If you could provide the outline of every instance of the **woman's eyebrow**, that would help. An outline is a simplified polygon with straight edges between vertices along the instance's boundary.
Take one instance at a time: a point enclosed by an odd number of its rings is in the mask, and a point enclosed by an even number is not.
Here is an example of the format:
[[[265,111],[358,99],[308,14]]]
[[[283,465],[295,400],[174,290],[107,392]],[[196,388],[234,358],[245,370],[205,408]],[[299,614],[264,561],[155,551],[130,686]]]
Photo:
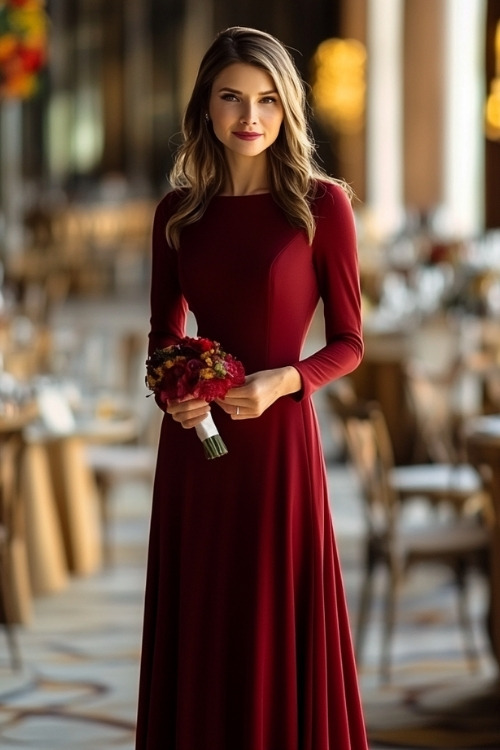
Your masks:
[[[240,91],[227,86],[225,86],[220,89],[219,88],[219,93],[223,91],[226,91],[235,94],[239,95],[243,95],[243,92]],[[271,94],[277,94],[277,90],[270,90],[268,91],[260,92],[259,91],[258,96],[263,96]]]

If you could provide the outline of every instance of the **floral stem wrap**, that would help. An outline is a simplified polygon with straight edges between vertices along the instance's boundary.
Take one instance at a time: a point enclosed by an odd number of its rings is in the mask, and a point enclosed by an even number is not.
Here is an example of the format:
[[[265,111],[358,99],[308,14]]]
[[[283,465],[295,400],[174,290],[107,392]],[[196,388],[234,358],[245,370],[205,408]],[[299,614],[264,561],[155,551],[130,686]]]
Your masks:
[[[245,380],[245,372],[241,362],[223,350],[218,342],[203,338],[185,337],[177,343],[165,348],[156,350],[146,361],[146,386],[156,394],[164,405],[170,400],[181,400],[187,397],[203,399],[209,402],[219,398],[224,398],[229,389],[243,384]],[[206,457],[210,459],[225,455],[227,449],[218,432],[210,414],[195,429],[203,445]]]

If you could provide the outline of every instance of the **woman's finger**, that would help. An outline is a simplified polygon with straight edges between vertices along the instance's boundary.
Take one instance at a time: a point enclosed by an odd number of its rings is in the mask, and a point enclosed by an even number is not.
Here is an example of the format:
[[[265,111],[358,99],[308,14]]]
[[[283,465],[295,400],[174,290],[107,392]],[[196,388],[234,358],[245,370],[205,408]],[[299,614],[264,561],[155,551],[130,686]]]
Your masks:
[[[166,410],[172,417],[176,421],[181,423],[185,427],[189,428],[200,422],[209,412],[210,408],[207,402],[198,399],[194,400],[189,400],[183,401],[169,402]]]

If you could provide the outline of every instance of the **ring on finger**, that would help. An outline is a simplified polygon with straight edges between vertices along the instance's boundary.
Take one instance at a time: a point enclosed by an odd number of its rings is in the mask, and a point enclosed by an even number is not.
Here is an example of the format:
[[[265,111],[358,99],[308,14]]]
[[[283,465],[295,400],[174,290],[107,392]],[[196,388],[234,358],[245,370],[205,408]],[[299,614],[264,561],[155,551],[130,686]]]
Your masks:
[[[240,412],[240,408],[238,405],[236,408],[236,416],[238,416]]]

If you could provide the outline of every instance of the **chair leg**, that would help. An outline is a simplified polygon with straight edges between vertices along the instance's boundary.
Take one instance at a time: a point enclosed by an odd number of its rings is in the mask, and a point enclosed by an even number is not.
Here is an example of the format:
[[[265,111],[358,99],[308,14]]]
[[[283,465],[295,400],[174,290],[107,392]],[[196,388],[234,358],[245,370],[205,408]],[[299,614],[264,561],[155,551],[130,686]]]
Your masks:
[[[471,672],[477,671],[479,667],[479,654],[476,647],[473,629],[473,625],[469,613],[467,598],[466,575],[466,565],[460,562],[455,567],[455,580],[458,591],[458,617],[464,639],[464,649]]]
[[[355,655],[358,666],[361,666],[362,656],[362,652],[366,635],[366,631],[373,597],[373,577],[375,566],[375,560],[372,552],[369,548],[366,552],[364,580],[362,584],[358,608],[356,632],[355,639]]]
[[[387,589],[385,598],[382,643],[380,669],[380,675],[382,682],[389,682],[391,677],[391,644],[395,626],[396,614],[396,604],[400,578],[400,574],[392,563],[388,569],[388,574]]]
[[[3,582],[3,567],[0,566],[0,622],[4,627],[10,658],[11,667],[14,671],[20,669],[22,664],[20,653],[13,624],[10,621]]]
[[[5,632],[9,651],[10,655],[10,661],[12,670],[16,671],[20,669],[22,665],[22,663],[19,649],[13,626],[10,624],[4,624]]]
[[[102,549],[103,559],[106,566],[111,566],[113,562],[112,546],[110,538],[112,521],[110,507],[110,495],[112,483],[105,472],[95,471],[96,482],[99,495],[99,500],[101,519]]]
[[[356,660],[359,666],[361,665],[363,648],[365,639],[369,613],[371,607],[372,595],[372,575],[367,571],[362,587],[358,611],[355,644],[355,652]]]

